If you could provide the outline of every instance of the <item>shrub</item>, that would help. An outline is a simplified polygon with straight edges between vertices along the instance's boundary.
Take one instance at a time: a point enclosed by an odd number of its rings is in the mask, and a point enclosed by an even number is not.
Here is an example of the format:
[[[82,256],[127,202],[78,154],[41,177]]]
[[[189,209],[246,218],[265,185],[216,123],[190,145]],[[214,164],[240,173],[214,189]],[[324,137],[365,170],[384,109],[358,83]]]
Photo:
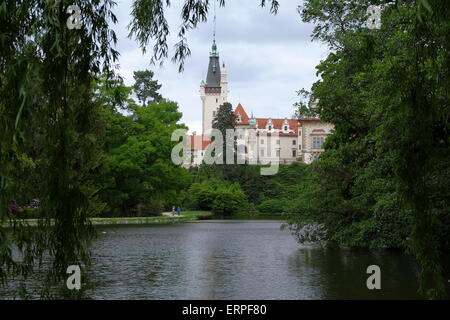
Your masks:
[[[186,195],[187,204],[191,209],[206,210],[212,210],[214,214],[219,215],[228,216],[236,214],[246,209],[248,205],[246,197],[239,184],[232,184],[215,179],[211,179],[200,183],[196,183],[192,184]]]
[[[257,206],[257,208],[260,213],[267,214],[276,214],[285,213],[286,211],[286,205],[287,201],[286,200],[276,199],[270,199],[272,200],[267,200]]]
[[[240,213],[245,210],[248,206],[244,192],[242,190],[238,184],[234,184],[226,188],[222,188],[216,191],[215,198],[212,205],[212,210],[215,215],[229,216],[234,215]]]

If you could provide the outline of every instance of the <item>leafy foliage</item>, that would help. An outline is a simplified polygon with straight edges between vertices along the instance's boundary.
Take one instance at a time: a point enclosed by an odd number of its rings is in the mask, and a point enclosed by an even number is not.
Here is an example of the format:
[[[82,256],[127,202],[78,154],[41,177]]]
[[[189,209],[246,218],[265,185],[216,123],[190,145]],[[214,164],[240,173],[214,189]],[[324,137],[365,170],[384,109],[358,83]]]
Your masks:
[[[243,212],[247,209],[248,205],[245,194],[242,190],[239,184],[235,183],[233,184],[224,182],[217,179],[212,179],[199,183],[195,183],[191,185],[188,191],[187,205],[193,209],[208,210],[212,210],[214,214],[222,216],[229,216],[238,214]]]
[[[269,214],[278,214],[287,212],[286,207],[286,201],[281,199],[268,199],[270,200],[266,200],[259,205],[258,204],[257,209],[260,213]]]
[[[134,37],[140,45],[143,52],[146,52],[147,48],[152,39],[154,42],[151,63],[161,62],[169,56],[169,49],[167,44],[170,28],[165,15],[168,8],[171,4],[171,0],[133,0],[132,20],[129,26],[130,30],[129,37]],[[185,0],[182,7],[181,14],[182,21],[177,34],[178,42],[174,45],[175,51],[172,57],[172,61],[179,64],[179,70],[183,71],[185,58],[190,56],[191,52],[187,42],[187,32],[197,27],[199,23],[203,23],[207,21],[211,3],[216,0]],[[277,0],[261,0],[260,5],[265,8],[266,2],[270,2],[270,13],[276,14],[280,5]],[[220,6],[225,6],[225,0],[218,0]]]
[[[49,254],[51,267],[47,269],[47,280],[42,288],[42,296],[52,296],[51,286],[60,285],[68,265],[89,263],[88,245],[93,233],[87,219],[92,209],[90,203],[93,193],[90,175],[99,165],[97,138],[99,127],[98,106],[92,100],[91,79],[103,69],[107,73],[118,54],[109,46],[117,41],[108,24],[117,21],[110,8],[115,4],[110,0],[90,2],[77,1],[82,11],[83,27],[79,30],[70,30],[64,26],[67,19],[66,9],[73,1],[58,0],[46,1],[7,1],[0,4],[0,42],[0,137],[1,141],[0,156],[0,221],[5,223],[8,203],[15,197],[33,194],[33,198],[39,198],[45,218],[40,227],[31,231],[17,227],[16,232],[8,233],[0,225],[0,279],[6,281],[9,274],[26,278],[37,262],[41,261],[44,254]],[[11,248],[14,242],[24,258],[20,261],[13,260]],[[64,295],[75,296],[69,292],[63,292]],[[19,172],[28,174],[18,176]]]
[[[431,298],[443,297],[445,293],[440,257],[441,250],[448,250],[446,237],[450,228],[448,221],[449,180],[444,180],[447,175],[449,149],[449,90],[450,78],[449,3],[441,1],[397,1],[384,9],[381,30],[369,30],[364,27],[365,13],[370,1],[351,1],[307,0],[301,11],[303,21],[316,23],[313,38],[323,41],[334,50],[317,68],[322,79],[313,86],[312,97],[319,100],[318,111],[322,119],[335,125],[335,133],[326,143],[327,150],[308,172],[308,182],[304,185],[294,211],[298,213],[292,219],[294,231],[299,232],[306,224],[315,223],[325,225],[328,239],[342,245],[361,247],[396,247],[407,248],[416,256],[421,268],[420,292]]]
[[[98,96],[102,98],[103,104],[103,118],[106,124],[105,147],[105,160],[104,167],[98,178],[99,195],[102,201],[106,206],[101,215],[110,217],[129,216],[146,216],[159,214],[165,209],[170,208],[173,204],[181,202],[183,196],[181,192],[190,181],[190,176],[185,169],[175,166],[171,160],[171,152],[175,143],[171,141],[171,135],[174,130],[186,128],[178,123],[182,115],[178,110],[177,104],[163,99],[145,106],[136,105],[129,96],[131,89],[119,82],[115,84],[113,90],[107,83],[101,82],[97,85],[98,91]],[[130,114],[125,115],[119,111],[113,98],[117,95],[127,102],[126,108]]]
[[[135,84],[133,85],[133,89],[137,96],[140,102],[142,102],[143,106],[147,106],[147,101],[151,101],[158,102],[163,97],[157,92],[161,87],[157,80],[153,80],[154,73],[150,70],[146,70],[144,71],[135,71],[134,76]]]
[[[219,106],[216,115],[213,120],[212,127],[220,131],[224,142],[221,148],[220,147],[216,148],[216,155],[219,159],[223,159],[223,165],[220,166],[223,172],[224,178],[227,179],[230,172],[231,169],[232,171],[234,166],[232,165],[236,163],[236,155],[234,151],[236,147],[236,137],[227,138],[227,130],[234,130],[236,121],[236,118],[234,114],[233,109],[231,104],[227,102]],[[233,164],[229,163],[232,159]],[[230,150],[233,154],[229,154]]]

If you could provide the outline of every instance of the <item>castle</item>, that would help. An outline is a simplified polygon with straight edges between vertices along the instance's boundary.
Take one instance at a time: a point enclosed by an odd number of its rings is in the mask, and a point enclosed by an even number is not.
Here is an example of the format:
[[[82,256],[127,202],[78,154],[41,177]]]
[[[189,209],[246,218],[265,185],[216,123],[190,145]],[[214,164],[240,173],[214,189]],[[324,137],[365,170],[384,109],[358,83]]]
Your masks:
[[[297,162],[312,163],[323,151],[323,143],[333,129],[332,125],[322,121],[318,118],[281,119],[271,118],[257,118],[249,115],[243,106],[239,103],[234,111],[236,117],[237,145],[245,144],[245,156],[248,163],[257,164],[264,164],[275,161],[282,164]],[[203,161],[206,151],[211,143],[209,133],[212,128],[212,124],[220,105],[228,101],[228,80],[227,71],[224,64],[221,66],[216,44],[214,39],[210,55],[206,83],[202,81],[200,85],[200,95],[202,103],[202,135],[189,136],[187,151],[187,155],[191,160],[191,165],[196,166],[200,165]],[[245,132],[254,132],[250,138]],[[270,143],[270,137],[274,137],[274,142]],[[250,141],[252,148],[248,147]]]

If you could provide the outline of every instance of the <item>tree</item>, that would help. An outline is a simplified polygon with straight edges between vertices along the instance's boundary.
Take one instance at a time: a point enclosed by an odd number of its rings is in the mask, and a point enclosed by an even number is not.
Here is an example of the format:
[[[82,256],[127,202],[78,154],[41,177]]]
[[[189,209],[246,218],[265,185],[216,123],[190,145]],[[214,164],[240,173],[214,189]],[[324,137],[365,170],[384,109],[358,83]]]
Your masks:
[[[213,120],[212,127],[220,131],[222,135],[224,143],[223,148],[216,149],[220,154],[218,156],[223,159],[224,162],[222,166],[223,174],[225,179],[228,179],[231,173],[236,162],[236,139],[233,135],[232,139],[227,139],[227,130],[234,130],[235,128],[236,118],[234,114],[232,106],[230,103],[226,102],[218,108],[216,115]],[[233,159],[233,164],[226,163],[228,158]],[[231,150],[232,155],[227,154]]]
[[[216,115],[213,120],[213,125],[212,123],[213,128],[219,130],[225,137],[226,130],[229,129],[234,129],[235,127],[236,118],[234,114],[232,105],[230,103],[226,102],[218,108]]]
[[[143,71],[135,71],[134,76],[135,84],[133,85],[133,89],[137,96],[140,102],[142,102],[143,106],[147,106],[149,102],[155,101],[156,102],[162,99],[162,96],[157,92],[161,87],[157,80],[153,80],[154,72],[149,70]]]
[[[214,214],[222,216],[230,216],[245,212],[248,206],[247,200],[245,194],[238,183],[232,183],[215,179],[210,179],[199,183],[195,183],[190,186],[188,193],[190,196],[187,202],[188,206],[194,209],[207,210],[212,210]]]
[[[46,280],[42,288],[42,296],[52,295],[51,286],[63,285],[67,266],[72,264],[85,265],[89,262],[88,244],[94,234],[88,219],[91,209],[92,187],[89,175],[98,167],[101,154],[98,150],[97,137],[99,128],[99,108],[93,101],[91,84],[94,76],[99,74],[101,67],[107,73],[117,57],[117,52],[110,47],[117,41],[115,35],[108,25],[111,20],[114,24],[117,20],[111,10],[114,3],[109,0],[81,3],[84,26],[80,29],[71,30],[66,26],[67,8],[73,1],[60,0],[50,1],[27,1],[19,2],[6,0],[0,7],[1,42],[0,51],[0,121],[1,125],[0,172],[0,279],[6,281],[11,274],[26,278],[38,261],[48,254],[51,267],[46,270]],[[31,230],[19,227],[13,233],[5,232],[2,225],[5,221],[8,204],[14,197],[15,186],[22,182],[28,183],[26,176],[13,180],[18,163],[31,163],[30,159],[35,160],[36,168],[28,167],[27,171],[37,178],[34,193],[41,201],[41,209],[45,219],[40,221],[40,227]],[[34,153],[36,149],[26,148],[31,144],[32,130],[37,130],[40,146],[38,159]],[[13,243],[23,256],[20,261],[14,260],[12,254]],[[73,297],[81,293],[63,291],[65,295]]]
[[[327,140],[325,153],[311,168],[311,183],[306,184],[298,202],[297,231],[307,223],[315,222],[326,225],[328,239],[350,246],[379,246],[400,243],[415,255],[421,268],[419,292],[430,298],[444,297],[445,292],[440,255],[448,241],[444,240],[450,230],[448,206],[450,194],[437,191],[438,187],[449,191],[449,184],[441,178],[448,175],[449,137],[449,91],[450,78],[449,3],[440,1],[398,1],[384,10],[381,30],[369,30],[364,27],[368,3],[357,3],[353,1],[307,0],[301,12],[304,22],[316,22],[313,38],[326,42],[334,50],[317,68],[322,79],[313,85],[313,96],[319,100],[318,111],[322,119],[335,124],[335,134]]]
[[[104,170],[98,179],[100,197],[107,206],[103,213],[104,216],[144,216],[155,215],[170,207],[174,203],[180,203],[182,199],[182,191],[190,181],[190,176],[186,170],[173,164],[171,160],[171,152],[175,144],[171,139],[171,135],[174,130],[186,128],[178,123],[182,115],[178,110],[177,104],[163,99],[157,103],[153,102],[147,107],[142,107],[134,104],[128,95],[131,89],[122,85],[117,86],[116,90],[124,94],[126,101],[130,101],[127,108],[132,114],[124,115],[113,106],[108,103],[104,104],[104,117],[106,124],[105,149],[106,155]],[[105,93],[100,96],[107,96],[112,91],[102,86],[99,90]],[[107,102],[112,99],[102,99]]]

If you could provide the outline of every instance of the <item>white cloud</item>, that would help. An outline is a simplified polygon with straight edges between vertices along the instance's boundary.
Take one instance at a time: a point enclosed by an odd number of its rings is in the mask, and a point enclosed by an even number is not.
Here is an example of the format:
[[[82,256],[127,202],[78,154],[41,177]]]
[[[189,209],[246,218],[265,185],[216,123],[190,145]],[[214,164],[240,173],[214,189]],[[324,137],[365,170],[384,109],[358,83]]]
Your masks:
[[[277,16],[270,15],[267,8],[262,10],[258,5],[258,1],[234,1],[228,0],[225,8],[218,9],[217,28],[217,41],[221,59],[225,61],[228,72],[230,89],[229,100],[235,107],[240,101],[247,110],[259,117],[289,117],[294,113],[293,104],[298,101],[296,91],[302,88],[310,89],[311,85],[317,80],[315,67],[326,55],[327,51],[325,47],[310,41],[311,25],[302,23],[296,10],[297,4],[293,1],[281,1],[281,9]],[[126,27],[131,20],[131,0],[120,2],[116,10],[120,24],[115,28],[119,37],[118,49],[121,54],[120,61],[120,72],[129,86],[133,83],[133,71],[148,69],[154,70],[156,78],[162,85],[161,94],[165,97],[178,103],[183,114],[182,122],[188,125],[192,131],[201,132],[201,101],[199,95],[199,84],[206,74],[212,39],[212,16],[208,23],[202,24],[188,35],[188,41],[193,55],[186,60],[185,70],[182,74],[178,73],[178,67],[168,59],[162,67],[149,65],[149,55],[143,56],[136,42],[127,38],[128,31]],[[172,29],[171,35],[176,34],[179,20],[180,1],[173,1],[167,17]],[[176,39],[171,37],[170,42],[174,43]]]

